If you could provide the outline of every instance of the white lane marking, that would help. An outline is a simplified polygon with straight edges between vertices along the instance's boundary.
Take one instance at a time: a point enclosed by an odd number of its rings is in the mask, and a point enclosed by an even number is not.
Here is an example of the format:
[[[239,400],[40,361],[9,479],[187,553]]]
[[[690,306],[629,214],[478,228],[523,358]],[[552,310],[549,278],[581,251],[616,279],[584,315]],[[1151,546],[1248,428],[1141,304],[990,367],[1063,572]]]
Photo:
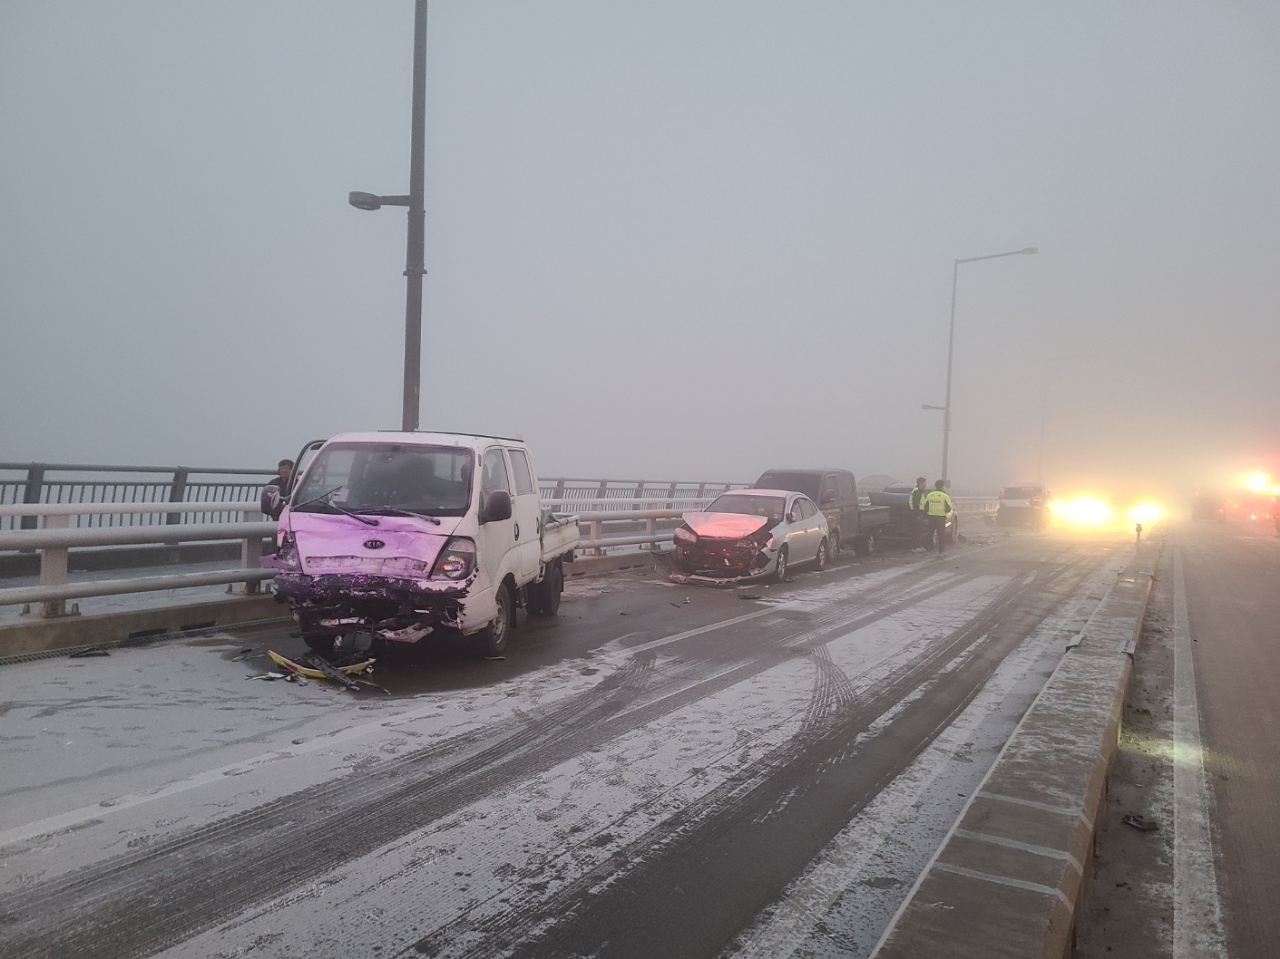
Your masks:
[[[940,871],[947,872],[996,884],[1030,891],[1045,895],[1056,896],[1066,907],[1071,908],[1072,903],[1061,889],[1027,881],[987,873],[963,867],[956,866],[943,862],[939,862],[933,867]]]
[[[1196,693],[1192,641],[1180,551],[1174,556],[1174,642],[1175,664],[1174,693],[1174,912],[1173,959],[1216,959],[1227,954],[1210,832],[1209,801],[1204,769],[1198,705]]]

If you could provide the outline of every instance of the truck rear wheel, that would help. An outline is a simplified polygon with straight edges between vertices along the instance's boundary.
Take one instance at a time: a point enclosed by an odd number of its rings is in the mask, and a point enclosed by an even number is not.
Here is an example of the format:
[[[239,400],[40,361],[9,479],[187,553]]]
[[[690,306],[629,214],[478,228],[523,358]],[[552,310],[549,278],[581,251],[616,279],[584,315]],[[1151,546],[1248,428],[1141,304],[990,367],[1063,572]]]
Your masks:
[[[856,555],[863,557],[870,555],[874,550],[877,544],[876,534],[872,533],[868,533],[858,537],[854,540],[854,550]]]
[[[550,617],[557,615],[563,589],[563,568],[560,561],[555,561],[547,568],[541,581],[530,585],[527,590],[527,609],[531,615]]]

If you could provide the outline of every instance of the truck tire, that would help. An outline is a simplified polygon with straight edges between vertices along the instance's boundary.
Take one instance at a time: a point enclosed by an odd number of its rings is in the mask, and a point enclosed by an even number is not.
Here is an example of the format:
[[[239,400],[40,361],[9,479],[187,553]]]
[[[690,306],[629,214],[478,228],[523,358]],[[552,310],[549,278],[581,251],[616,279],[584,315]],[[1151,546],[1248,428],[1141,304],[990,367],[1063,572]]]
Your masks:
[[[473,636],[473,642],[476,652],[487,657],[500,657],[504,655],[508,645],[510,632],[514,615],[514,605],[510,588],[504,583],[499,589],[495,597],[497,605],[497,615],[493,621]]]
[[[541,582],[530,585],[527,590],[527,608],[530,614],[542,617],[551,617],[557,615],[563,589],[563,568],[560,561],[555,561],[547,569]]]
[[[875,550],[877,543],[877,539],[875,533],[868,533],[859,537],[854,540],[854,550],[856,555],[860,557],[865,557],[870,555]]]
[[[829,543],[829,556],[833,558],[838,554],[841,548],[841,542],[840,529],[837,527],[830,530]]]
[[[336,637],[332,634],[326,633],[304,633],[302,635],[302,639],[309,649],[320,654],[328,654],[333,652],[334,648],[334,642]]]

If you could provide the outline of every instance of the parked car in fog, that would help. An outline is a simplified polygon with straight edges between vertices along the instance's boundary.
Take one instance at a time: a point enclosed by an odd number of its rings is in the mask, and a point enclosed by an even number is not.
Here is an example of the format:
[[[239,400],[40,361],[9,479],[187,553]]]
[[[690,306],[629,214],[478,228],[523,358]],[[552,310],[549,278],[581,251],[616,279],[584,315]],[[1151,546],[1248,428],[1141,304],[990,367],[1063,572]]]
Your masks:
[[[829,559],[829,529],[825,516],[809,496],[784,489],[741,489],[721,494],[703,510],[683,513],[683,523],[673,532],[672,579],[678,582],[700,581],[724,584],[759,578],[783,579],[790,566],[807,562],[822,570]]]
[[[836,555],[844,545],[852,545],[859,556],[869,555],[875,549],[877,532],[890,520],[888,509],[862,502],[855,478],[851,471],[842,469],[771,469],[762,474],[752,488],[790,490],[805,494],[819,506],[828,522],[829,554]]]
[[[1042,484],[1038,482],[1025,482],[1005,486],[1000,495],[996,520],[998,527],[1024,526],[1038,531],[1047,520],[1049,495]]]

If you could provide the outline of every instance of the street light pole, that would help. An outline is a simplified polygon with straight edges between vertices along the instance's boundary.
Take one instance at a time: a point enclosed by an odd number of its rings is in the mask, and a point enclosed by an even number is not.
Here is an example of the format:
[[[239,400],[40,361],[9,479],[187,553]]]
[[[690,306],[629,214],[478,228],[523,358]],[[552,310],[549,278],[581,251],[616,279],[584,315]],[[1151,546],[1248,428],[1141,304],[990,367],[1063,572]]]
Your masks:
[[[416,0],[415,7],[410,176],[406,266],[405,273],[407,280],[402,422],[403,431],[417,431],[420,415],[422,302],[425,263],[424,157],[427,0]]]
[[[407,245],[405,275],[407,279],[402,417],[402,431],[414,431],[419,427],[421,380],[421,347],[423,280],[425,272],[425,230],[424,173],[427,0],[415,0],[411,124],[410,194],[382,196],[361,192],[350,192],[349,204],[361,210],[376,210],[384,206],[408,206]]]
[[[941,479],[949,482],[949,440],[952,418],[952,391],[955,317],[958,277],[958,267],[962,264],[1016,255],[1032,255],[1038,253],[1038,248],[1028,247],[1020,250],[967,258],[961,258],[953,260],[953,278],[951,298],[946,383],[946,389],[943,409],[944,415]]]

